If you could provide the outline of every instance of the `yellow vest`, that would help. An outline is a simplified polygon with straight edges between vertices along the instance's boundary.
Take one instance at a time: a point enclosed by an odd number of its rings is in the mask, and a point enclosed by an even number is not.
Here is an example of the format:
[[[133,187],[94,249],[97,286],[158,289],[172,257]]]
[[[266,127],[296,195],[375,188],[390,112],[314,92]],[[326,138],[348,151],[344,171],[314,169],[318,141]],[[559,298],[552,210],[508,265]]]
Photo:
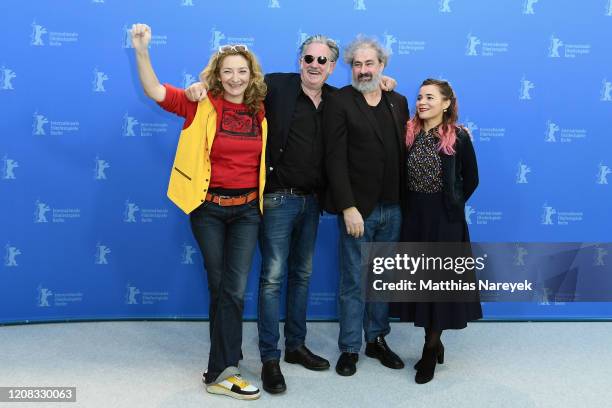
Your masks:
[[[182,130],[179,139],[169,183],[167,195],[175,204],[187,214],[190,213],[204,202],[209,187],[211,172],[210,149],[213,144],[217,128],[217,112],[208,98],[198,104],[195,117],[189,127]],[[260,212],[263,213],[263,194],[266,176],[265,159],[267,132],[267,122],[265,117],[261,123],[262,129],[262,148],[259,171],[259,202]]]

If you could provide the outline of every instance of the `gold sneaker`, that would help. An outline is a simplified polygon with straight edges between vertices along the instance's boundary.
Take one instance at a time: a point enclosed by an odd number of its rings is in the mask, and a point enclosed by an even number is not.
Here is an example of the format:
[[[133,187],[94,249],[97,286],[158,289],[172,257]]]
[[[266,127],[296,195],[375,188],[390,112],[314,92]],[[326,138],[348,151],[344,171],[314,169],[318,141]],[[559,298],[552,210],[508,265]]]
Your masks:
[[[217,382],[206,385],[207,392],[214,394],[226,395],[238,399],[245,400],[258,399],[260,396],[260,391],[259,389],[242,378],[238,373]]]

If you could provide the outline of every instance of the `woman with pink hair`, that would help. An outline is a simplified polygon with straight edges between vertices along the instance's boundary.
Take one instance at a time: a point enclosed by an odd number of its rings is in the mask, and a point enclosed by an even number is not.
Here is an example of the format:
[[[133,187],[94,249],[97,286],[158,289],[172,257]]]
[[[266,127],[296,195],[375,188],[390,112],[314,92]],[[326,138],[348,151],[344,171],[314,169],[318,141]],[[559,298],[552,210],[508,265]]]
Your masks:
[[[408,122],[406,138],[407,151],[406,158],[406,197],[405,214],[403,218],[402,242],[469,242],[469,235],[464,210],[465,204],[478,185],[478,174],[476,158],[469,133],[466,129],[457,125],[458,111],[456,96],[448,82],[429,78],[421,84],[416,105],[416,115]],[[444,349],[440,338],[444,329],[465,329],[467,322],[482,318],[480,302],[414,302],[398,304],[398,313],[401,321],[409,321],[425,329],[425,342],[421,359],[415,366],[416,372],[415,381],[420,384],[433,380],[436,362],[444,363]]]

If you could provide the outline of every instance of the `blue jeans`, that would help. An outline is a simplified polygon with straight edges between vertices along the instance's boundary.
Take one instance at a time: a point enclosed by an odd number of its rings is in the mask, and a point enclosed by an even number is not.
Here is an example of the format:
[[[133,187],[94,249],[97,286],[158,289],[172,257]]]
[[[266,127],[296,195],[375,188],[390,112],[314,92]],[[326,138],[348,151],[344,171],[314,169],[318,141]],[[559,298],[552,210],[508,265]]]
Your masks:
[[[207,274],[210,299],[209,314],[211,344],[206,379],[206,383],[214,382],[220,373],[229,367],[237,367],[241,356],[242,330],[242,322],[244,306],[244,295],[256,245],[260,221],[258,200],[243,205],[222,207],[210,202],[205,202],[190,215],[192,231],[202,253]]]
[[[359,353],[362,344],[361,335],[363,329],[365,341],[370,342],[380,335],[384,336],[390,332],[390,327],[388,319],[388,302],[364,302],[362,291],[361,244],[369,242],[396,242],[400,239],[401,221],[401,212],[399,204],[378,204],[371,213],[364,221],[364,235],[358,239],[347,234],[346,228],[342,214],[337,217],[339,230],[339,251],[340,271],[339,294],[339,318],[340,330],[338,344],[341,352]]]
[[[306,333],[306,314],[309,283],[312,270],[312,261],[319,219],[319,205],[315,195],[273,194],[264,194],[264,211],[262,227],[260,231],[260,246],[262,257],[262,266],[259,287],[258,320],[259,346],[262,363],[274,359],[280,359],[279,341],[280,295],[283,282],[287,277],[286,317],[284,329],[286,350],[291,351],[304,344]]]

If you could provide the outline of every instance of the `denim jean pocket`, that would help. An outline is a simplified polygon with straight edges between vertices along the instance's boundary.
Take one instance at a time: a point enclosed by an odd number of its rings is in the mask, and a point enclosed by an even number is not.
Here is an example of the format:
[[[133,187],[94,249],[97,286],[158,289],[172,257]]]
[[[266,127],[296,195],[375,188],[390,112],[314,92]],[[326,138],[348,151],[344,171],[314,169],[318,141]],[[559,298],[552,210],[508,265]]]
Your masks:
[[[282,205],[284,201],[284,196],[277,194],[265,194],[264,197],[263,208],[266,209],[271,209],[276,208]]]

